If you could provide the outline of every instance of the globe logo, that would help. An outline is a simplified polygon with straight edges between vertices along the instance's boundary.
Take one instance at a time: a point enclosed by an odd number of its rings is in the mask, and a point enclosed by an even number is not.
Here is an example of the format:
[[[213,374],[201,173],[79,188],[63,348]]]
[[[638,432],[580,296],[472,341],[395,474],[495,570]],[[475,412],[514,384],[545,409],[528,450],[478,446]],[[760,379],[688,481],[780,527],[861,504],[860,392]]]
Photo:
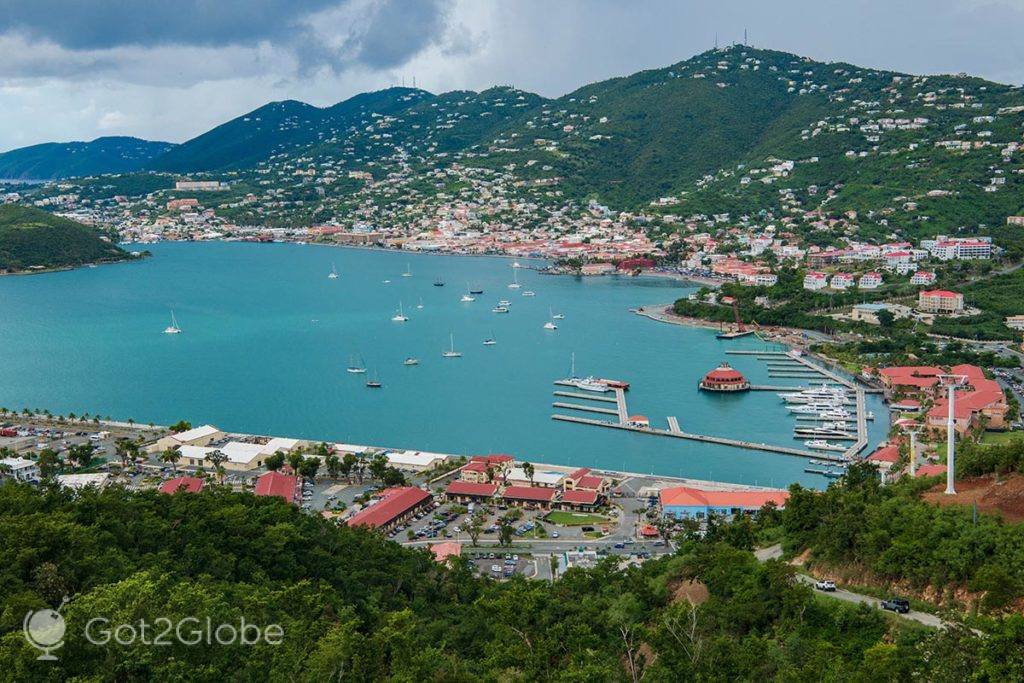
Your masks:
[[[49,609],[44,609],[26,613],[23,624],[23,631],[28,643],[43,653],[36,660],[49,661],[54,661],[58,658],[50,653],[62,646],[66,628],[65,620],[57,610]]]

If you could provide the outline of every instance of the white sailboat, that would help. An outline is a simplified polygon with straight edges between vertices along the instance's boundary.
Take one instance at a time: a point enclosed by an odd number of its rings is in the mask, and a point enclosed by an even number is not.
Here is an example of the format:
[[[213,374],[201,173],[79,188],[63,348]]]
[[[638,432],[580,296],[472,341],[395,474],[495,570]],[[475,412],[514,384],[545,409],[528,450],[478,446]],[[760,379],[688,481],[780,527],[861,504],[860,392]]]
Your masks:
[[[354,357],[350,355],[350,360],[349,365],[347,368],[347,372],[353,374],[365,374],[366,372],[365,364],[362,362],[361,357],[358,363],[356,362]]]
[[[488,346],[496,345],[497,343],[496,339],[495,339],[492,331],[491,335],[483,341],[483,345]]]
[[[467,284],[467,293],[463,295],[460,300],[462,302],[471,302],[475,301],[475,297],[470,294],[469,291],[470,287],[468,282]]]
[[[522,296],[527,297],[534,297],[536,293],[531,290],[527,290],[522,293]]]
[[[172,309],[171,314],[171,324],[164,329],[164,334],[180,334],[182,331],[177,322]]]
[[[517,272],[518,271],[514,270],[514,282],[509,284],[507,288],[514,289],[518,289],[522,286],[518,282]]]
[[[462,353],[455,351],[454,346],[454,337],[452,333],[450,336],[450,349],[442,353],[443,357],[448,358],[455,358],[462,357]]]
[[[414,357],[408,357],[402,362],[406,366],[414,366],[419,364],[419,359]]]
[[[407,262],[407,266],[406,271],[402,273],[402,277],[411,277],[412,273],[410,265]]]
[[[331,271],[327,277],[332,280],[337,279],[338,279],[338,273],[335,265],[332,261],[332,266]]]
[[[424,306],[423,303],[422,297],[421,297],[418,304],[416,308],[419,309],[423,309]]]
[[[392,321],[397,322],[405,322],[410,319],[404,315],[404,311],[402,307],[402,303],[400,302],[398,311],[396,313],[391,319]]]
[[[565,318],[565,315],[561,313],[557,314],[553,314],[551,317],[556,320],[560,320]],[[550,309],[549,307],[549,311],[550,313]]]
[[[544,329],[549,330],[557,330],[557,325],[553,321],[549,319],[550,320],[543,325]],[[549,308],[549,316],[552,314]]]

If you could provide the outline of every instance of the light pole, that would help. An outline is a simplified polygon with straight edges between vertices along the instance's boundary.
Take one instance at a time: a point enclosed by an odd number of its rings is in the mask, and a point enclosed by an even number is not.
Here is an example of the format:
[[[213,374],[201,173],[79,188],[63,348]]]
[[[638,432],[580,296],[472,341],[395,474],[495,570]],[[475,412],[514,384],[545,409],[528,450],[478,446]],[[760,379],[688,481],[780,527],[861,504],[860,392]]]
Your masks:
[[[948,411],[947,416],[947,477],[945,495],[956,495],[954,483],[955,473],[955,390],[966,383],[968,378],[963,375],[940,375],[940,384],[947,388]]]

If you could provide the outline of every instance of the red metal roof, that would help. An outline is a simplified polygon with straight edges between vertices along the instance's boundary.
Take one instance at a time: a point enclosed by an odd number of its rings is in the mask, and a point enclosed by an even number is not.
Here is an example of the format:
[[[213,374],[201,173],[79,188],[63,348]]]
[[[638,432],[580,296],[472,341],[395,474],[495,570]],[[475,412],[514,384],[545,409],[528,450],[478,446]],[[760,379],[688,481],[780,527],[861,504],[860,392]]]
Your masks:
[[[278,496],[283,498],[289,503],[293,503],[298,480],[295,476],[283,474],[276,471],[269,471],[258,478],[254,491],[255,495],[264,496]]]
[[[204,480],[196,477],[183,476],[170,479],[165,482],[159,487],[159,492],[167,494],[172,494],[179,491],[194,493],[200,491],[204,485]]]
[[[449,484],[446,490],[446,494],[453,495],[480,496],[489,497],[494,495],[497,490],[497,485],[493,483],[476,483],[458,480],[455,480]]]
[[[896,463],[899,459],[899,452],[898,445],[892,444],[886,444],[877,449],[867,457],[867,460],[873,462],[882,462],[891,464]]]
[[[450,557],[457,557],[461,556],[461,544],[457,542],[442,542],[434,544],[429,547],[434,556],[435,560],[440,563],[444,562]]]
[[[581,478],[585,476],[591,472],[590,468],[582,467],[569,474],[567,478],[574,481]]]
[[[383,490],[379,502],[363,509],[347,520],[347,524],[352,527],[362,525],[372,527],[384,526],[421,504],[430,497],[430,493],[417,487],[401,487]]]
[[[780,490],[741,491],[732,490],[720,491],[699,489],[681,486],[660,490],[660,501],[663,506],[697,506],[759,508],[771,501],[780,507],[784,506],[789,495],[788,491]]]
[[[597,492],[592,490],[565,490],[562,495],[562,501],[568,503],[586,505],[592,505],[596,503],[597,499]]]
[[[924,290],[920,292],[920,295],[925,296],[931,296],[943,298],[955,298],[961,295],[957,293],[952,291],[946,290]]]
[[[601,488],[604,480],[600,477],[592,475],[589,475],[581,478],[575,485],[578,489],[593,490],[597,490]]]
[[[554,498],[555,489],[542,487],[520,486],[508,486],[502,494],[503,498],[509,499],[526,500],[544,502],[549,502]]]

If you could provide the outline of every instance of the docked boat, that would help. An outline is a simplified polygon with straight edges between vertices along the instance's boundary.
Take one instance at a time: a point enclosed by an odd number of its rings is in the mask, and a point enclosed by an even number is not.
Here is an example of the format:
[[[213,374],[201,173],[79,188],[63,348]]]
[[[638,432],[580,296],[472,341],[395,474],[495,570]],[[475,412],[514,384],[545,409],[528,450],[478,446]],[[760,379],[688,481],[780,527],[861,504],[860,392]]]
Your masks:
[[[454,347],[454,339],[453,334],[450,337],[450,349],[445,351],[442,353],[443,357],[448,358],[455,358],[462,357],[462,353],[455,350]]]
[[[597,382],[598,381],[613,389],[617,389],[628,390],[630,387],[630,383],[626,381],[603,378],[597,378]]]
[[[399,308],[395,315],[391,319],[392,321],[397,322],[406,322],[410,319],[404,315],[404,311],[400,302]]]
[[[331,271],[327,277],[332,280],[333,280],[338,278],[338,274],[335,266],[332,262],[332,266]]]
[[[180,334],[182,331],[177,322],[174,313],[172,309],[171,314],[171,322],[169,326],[167,326],[163,332],[165,334]]]
[[[587,377],[576,381],[575,386],[579,389],[599,393],[605,393],[611,390],[609,386],[597,378],[591,377]]]

